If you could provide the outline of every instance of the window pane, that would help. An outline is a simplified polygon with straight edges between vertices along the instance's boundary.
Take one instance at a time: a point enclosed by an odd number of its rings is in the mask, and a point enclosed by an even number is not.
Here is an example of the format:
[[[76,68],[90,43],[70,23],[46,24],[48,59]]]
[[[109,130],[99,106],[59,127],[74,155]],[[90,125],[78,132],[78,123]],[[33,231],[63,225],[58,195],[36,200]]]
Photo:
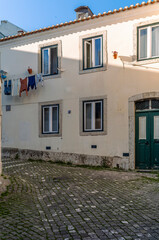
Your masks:
[[[146,117],[139,117],[139,139],[146,139]]]
[[[85,64],[84,62],[84,66],[87,70],[87,68],[91,68],[92,66],[92,40],[86,41],[85,39],[84,44],[84,56],[85,54],[84,58]]]
[[[149,109],[150,105],[149,107],[149,100],[146,100],[142,101],[136,102],[136,110],[142,110]]]
[[[159,26],[155,27],[152,27],[152,56],[159,56]]]
[[[151,102],[151,108],[154,109],[159,109],[159,100],[157,99],[152,99]]]
[[[91,103],[87,103],[85,104],[86,110],[86,129],[90,129],[89,130],[93,127],[91,127],[92,115],[92,104]]]
[[[159,139],[159,116],[154,116],[154,139]]]
[[[52,110],[52,131],[55,132],[56,131],[57,133],[58,129],[58,107],[53,107]]]
[[[45,74],[49,74],[49,50],[48,49],[44,49],[43,54],[43,61],[44,61],[43,66],[44,70],[43,68],[43,73]]]
[[[95,66],[98,66],[102,64],[101,61],[101,53],[102,55],[101,50],[101,38],[97,39],[95,39]]]
[[[57,70],[58,66],[58,62],[57,51],[57,47],[54,47],[50,49],[51,51],[51,74],[57,74],[58,72],[58,68]]]
[[[44,132],[49,132],[49,108],[43,108],[44,119],[43,117],[44,121],[44,125],[43,123],[44,128]]]
[[[101,102],[97,102],[96,104],[95,102],[95,129],[101,129],[102,127],[102,106]]]
[[[92,62],[91,55],[91,50],[92,52],[91,48],[92,50],[92,46],[91,42],[86,44],[87,48],[87,68],[90,68],[91,66],[91,60]]]
[[[147,56],[147,29],[144,29],[140,30],[140,59],[148,57]]]

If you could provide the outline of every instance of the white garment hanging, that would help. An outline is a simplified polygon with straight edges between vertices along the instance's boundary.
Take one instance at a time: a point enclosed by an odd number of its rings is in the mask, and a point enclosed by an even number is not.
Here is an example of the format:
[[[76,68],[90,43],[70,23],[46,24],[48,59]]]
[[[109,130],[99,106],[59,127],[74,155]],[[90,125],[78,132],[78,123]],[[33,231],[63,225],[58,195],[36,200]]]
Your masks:
[[[40,83],[42,87],[44,83],[44,82],[42,74],[40,73],[41,74],[36,74],[36,84],[38,88],[38,84]]]
[[[12,90],[12,96],[19,96],[20,86],[20,79],[12,79],[12,87],[13,85]]]

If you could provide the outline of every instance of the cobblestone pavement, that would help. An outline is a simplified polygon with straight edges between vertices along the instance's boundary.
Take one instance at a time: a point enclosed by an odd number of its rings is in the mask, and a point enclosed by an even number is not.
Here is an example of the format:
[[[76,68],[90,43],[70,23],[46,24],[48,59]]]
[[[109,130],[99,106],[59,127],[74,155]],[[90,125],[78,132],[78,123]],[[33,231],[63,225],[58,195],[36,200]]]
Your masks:
[[[4,174],[10,175],[12,183],[9,187],[7,193],[0,198],[0,240],[22,239],[26,240],[31,239],[39,240],[50,239],[66,240],[73,239],[77,240],[82,239],[86,240],[95,239],[116,239],[120,240],[129,239],[152,239],[150,240],[159,239],[159,181],[147,178],[135,173],[118,172],[105,170],[101,171],[92,170],[85,168],[69,167],[50,163],[15,160],[5,160],[3,163]]]

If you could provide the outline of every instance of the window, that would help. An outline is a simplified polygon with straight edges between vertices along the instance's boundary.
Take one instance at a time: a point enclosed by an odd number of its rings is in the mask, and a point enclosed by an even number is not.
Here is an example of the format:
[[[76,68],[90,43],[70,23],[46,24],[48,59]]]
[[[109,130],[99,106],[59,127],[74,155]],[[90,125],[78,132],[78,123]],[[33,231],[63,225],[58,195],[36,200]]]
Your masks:
[[[144,60],[148,59],[155,58],[159,57],[159,24],[154,24],[156,25],[152,25],[146,26],[138,27],[138,60]]]
[[[42,66],[41,64],[42,73],[44,76],[47,75],[53,75],[58,74],[58,45],[52,45],[54,46],[45,47],[41,48],[41,58]]]
[[[136,102],[136,111],[140,111],[144,110],[142,111],[151,110],[158,110],[159,108],[159,99],[155,99],[156,98],[152,99],[148,99]]]
[[[102,36],[98,36],[98,37],[89,38],[87,39],[83,39],[83,69],[89,69],[93,68],[102,67],[103,65],[103,56],[102,52],[103,40]]]
[[[55,133],[59,133],[59,105],[57,104],[53,105],[47,106],[42,106],[42,133],[45,134]]]
[[[83,117],[84,127],[83,131],[102,131],[103,129],[103,100],[98,100],[96,101],[87,101],[83,102]]]
[[[57,100],[59,101],[55,101],[43,102],[39,103],[39,137],[45,138],[46,137],[61,137],[62,135],[62,100]]]

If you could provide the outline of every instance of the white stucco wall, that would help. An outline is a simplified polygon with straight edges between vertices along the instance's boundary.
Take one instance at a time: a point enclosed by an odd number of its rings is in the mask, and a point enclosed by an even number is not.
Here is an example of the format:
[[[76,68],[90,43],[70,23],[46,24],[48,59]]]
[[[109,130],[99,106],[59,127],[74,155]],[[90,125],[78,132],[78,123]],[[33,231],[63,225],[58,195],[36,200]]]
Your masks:
[[[120,13],[89,21],[72,25],[43,33],[36,34],[26,37],[22,37],[18,39],[0,43],[1,61],[1,68],[8,72],[8,76],[24,76],[27,72],[28,65],[32,67],[34,73],[38,73],[38,53],[39,45],[60,40],[62,41],[61,77],[57,78],[51,77],[44,82],[44,88],[40,87],[36,90],[29,91],[28,98],[23,92],[21,97],[3,96],[2,143],[3,147],[7,147],[38,150],[46,150],[46,146],[51,146],[51,151],[71,153],[81,153],[90,155],[111,156],[117,156],[122,157],[124,152],[129,153],[128,104],[128,100],[131,96],[142,93],[147,92],[159,91],[159,74],[158,70],[147,69],[140,66],[123,65],[119,57],[116,61],[113,57],[112,51],[117,51],[119,56],[130,57],[134,55],[134,49],[137,41],[135,33],[136,25],[149,21],[155,22],[159,22],[159,3],[154,5]],[[100,32],[107,31],[107,70],[85,74],[79,74],[79,38],[83,35]],[[79,98],[93,97],[107,95],[107,134],[100,136],[80,136],[80,122]],[[55,101],[62,100],[62,137],[53,137],[39,138],[39,124],[38,103],[41,102]],[[11,104],[11,111],[6,113],[5,106]],[[90,145],[97,145],[97,149],[92,149]],[[71,110],[71,114],[68,114],[68,110]]]

